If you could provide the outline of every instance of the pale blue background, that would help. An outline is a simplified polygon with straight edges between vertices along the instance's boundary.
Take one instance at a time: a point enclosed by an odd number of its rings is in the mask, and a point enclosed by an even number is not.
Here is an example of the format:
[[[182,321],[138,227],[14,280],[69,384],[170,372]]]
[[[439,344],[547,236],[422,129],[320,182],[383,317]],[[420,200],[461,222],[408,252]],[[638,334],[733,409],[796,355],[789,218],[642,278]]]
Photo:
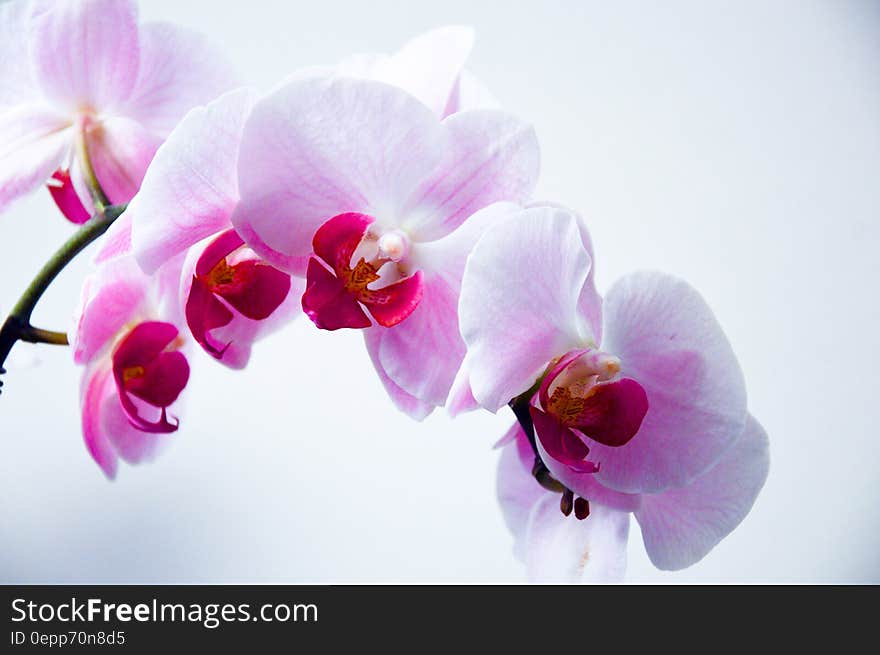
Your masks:
[[[682,573],[662,573],[651,567],[633,523],[628,580],[638,582],[880,582],[877,407],[880,378],[877,247],[880,242],[880,5],[876,2],[533,2],[340,2],[260,2],[145,0],[142,14],[198,27],[223,44],[246,78],[266,89],[298,66],[333,62],[354,51],[391,51],[422,30],[449,23],[473,23],[479,34],[471,65],[507,108],[534,122],[543,146],[542,196],[570,204],[588,216],[597,249],[600,288],[631,269],[658,268],[684,276],[703,292],[730,337],[747,377],[751,408],[769,432],[773,462],[769,481],[746,522],[703,561]],[[154,465],[122,469],[116,483],[108,483],[86,454],[78,431],[77,374],[64,349],[19,347],[0,406],[0,582],[258,582],[522,581],[494,496],[496,454],[489,447],[510,423],[510,416],[472,415],[453,423],[440,413],[419,425],[396,413],[375,379],[358,334],[323,334],[304,319],[260,346],[248,371],[235,374],[199,360],[177,444]],[[0,307],[8,307],[43,260],[70,231],[41,192],[0,217]],[[76,262],[47,296],[36,317],[41,325],[61,327],[74,304],[88,262]]]

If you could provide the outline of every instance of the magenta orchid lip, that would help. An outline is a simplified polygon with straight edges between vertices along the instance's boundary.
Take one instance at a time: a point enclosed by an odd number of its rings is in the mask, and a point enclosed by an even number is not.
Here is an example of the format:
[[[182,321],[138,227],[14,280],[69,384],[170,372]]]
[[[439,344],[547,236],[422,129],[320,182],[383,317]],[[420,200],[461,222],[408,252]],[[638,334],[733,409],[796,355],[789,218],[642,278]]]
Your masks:
[[[310,258],[306,276],[306,290],[302,297],[303,310],[318,328],[332,330],[343,328],[369,328],[373,323],[366,310],[378,324],[387,328],[394,327],[410,316],[421,302],[424,289],[421,271],[409,272],[403,259],[408,249],[406,241],[396,232],[386,232],[380,236],[368,232],[376,220],[372,217],[357,213],[344,213],[330,219],[319,227],[313,239],[313,247],[316,257]],[[375,252],[368,261],[358,251],[365,242],[375,242]],[[388,237],[392,237],[393,257],[383,251],[383,239],[388,249]],[[388,280],[389,269],[393,278]]]

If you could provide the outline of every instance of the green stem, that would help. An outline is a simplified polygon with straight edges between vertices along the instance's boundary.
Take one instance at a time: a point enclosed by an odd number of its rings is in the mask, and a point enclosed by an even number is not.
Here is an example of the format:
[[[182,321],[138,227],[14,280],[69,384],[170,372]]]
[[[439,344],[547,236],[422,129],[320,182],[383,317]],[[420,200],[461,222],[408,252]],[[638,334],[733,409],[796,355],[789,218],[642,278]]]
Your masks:
[[[3,365],[11,350],[17,341],[62,345],[67,343],[67,336],[62,333],[34,328],[30,323],[33,312],[39,300],[60,272],[83,250],[106,232],[112,224],[125,210],[125,204],[100,208],[98,213],[64,243],[46,263],[25,290],[0,329],[0,373],[4,372]]]
[[[87,184],[88,189],[94,204],[96,212],[101,213],[110,205],[110,203],[98,180],[89,154],[86,137],[86,133],[90,126],[90,119],[87,117],[81,117],[77,123],[75,131],[75,151]]]
[[[69,345],[68,335],[62,332],[47,330],[30,326],[22,329],[19,340],[31,343],[45,343],[45,344],[66,346]]]

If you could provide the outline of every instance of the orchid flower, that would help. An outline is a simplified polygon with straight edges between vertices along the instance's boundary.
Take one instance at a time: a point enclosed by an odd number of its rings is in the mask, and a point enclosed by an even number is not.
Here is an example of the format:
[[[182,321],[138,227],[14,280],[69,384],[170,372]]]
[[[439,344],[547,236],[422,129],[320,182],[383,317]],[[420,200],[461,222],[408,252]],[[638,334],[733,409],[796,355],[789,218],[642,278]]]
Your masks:
[[[435,406],[443,406],[465,350],[458,329],[456,307],[464,260],[483,228],[529,197],[538,174],[538,148],[533,129],[505,113],[487,110],[463,111],[440,120],[431,109],[400,89],[376,81],[324,75],[291,81],[257,102],[245,126],[238,162],[240,201],[232,216],[233,226],[256,253],[278,268],[307,278],[301,306],[319,328],[331,330],[343,328],[364,329],[367,347],[381,380],[399,408],[416,418],[424,418]]]
[[[253,94],[245,88],[227,93],[204,107],[193,109],[172,132],[157,153],[146,174],[140,190],[117,223],[113,225],[98,256],[98,262],[131,251],[141,268],[150,275],[185,252],[180,294],[187,326],[197,343],[216,360],[232,368],[242,368],[248,363],[253,342],[279,328],[298,314],[303,285],[301,281],[292,282],[290,275],[267,264],[246,246],[229,221],[238,200],[237,161],[242,129],[253,103]]]
[[[191,107],[204,104],[232,86],[233,76],[222,54],[197,33],[162,22],[138,24],[137,4],[132,0],[17,0],[0,5],[0,208],[46,183],[58,206],[71,221],[82,224],[89,216],[95,191],[88,188],[97,184],[110,203],[126,203],[136,192],[149,162],[165,137]]]
[[[380,81],[399,87],[417,98],[439,117],[443,118],[457,112],[470,109],[494,109],[498,107],[498,103],[484,86],[465,66],[474,45],[474,30],[465,26],[448,26],[435,29],[413,38],[392,56],[368,54],[349,56],[337,65],[336,70],[343,75]]]
[[[769,463],[766,433],[747,412],[745,386],[735,355],[710,309],[695,290],[677,278],[657,273],[638,273],[623,278],[610,289],[601,307],[593,284],[591,247],[585,228],[575,215],[561,208],[529,208],[487,230],[474,248],[464,272],[459,308],[461,332],[467,345],[466,386],[457,381],[457,392],[493,412],[510,403],[526,433],[513,429],[506,440],[517,440],[518,458],[506,454],[500,482],[503,505],[519,504],[518,512],[535,512],[530,522],[517,522],[526,543],[584,544],[596,537],[596,528],[559,527],[563,520],[588,525],[598,505],[616,538],[602,537],[604,545],[625,541],[625,532],[607,511],[633,512],[640,525],[649,557],[661,569],[678,569],[694,564],[740,523],[751,507],[766,478]],[[531,496],[512,491],[531,470]],[[557,508],[557,518],[546,518],[549,497]],[[579,566],[556,562],[560,570],[580,572]],[[527,448],[532,451],[532,465],[521,453]],[[545,569],[538,566],[533,575],[541,578]],[[546,554],[526,556],[541,562]]]
[[[177,298],[180,262],[172,262],[154,277],[145,276],[131,257],[120,257],[101,265],[84,283],[82,301],[70,336],[75,362],[85,367],[81,383],[82,429],[88,451],[109,479],[115,478],[119,458],[132,464],[152,459],[166,443],[168,436],[178,430],[179,397],[188,382],[190,369],[184,350],[186,345]]]
[[[626,549],[630,520],[627,512],[592,503],[589,520],[579,521],[561,514],[558,494],[551,493],[538,484],[532,473],[534,454],[522,428],[515,423],[505,438],[497,473],[497,493],[504,520],[514,539],[513,553],[525,565],[529,581],[547,583],[613,583],[622,581],[626,569],[627,553]]]

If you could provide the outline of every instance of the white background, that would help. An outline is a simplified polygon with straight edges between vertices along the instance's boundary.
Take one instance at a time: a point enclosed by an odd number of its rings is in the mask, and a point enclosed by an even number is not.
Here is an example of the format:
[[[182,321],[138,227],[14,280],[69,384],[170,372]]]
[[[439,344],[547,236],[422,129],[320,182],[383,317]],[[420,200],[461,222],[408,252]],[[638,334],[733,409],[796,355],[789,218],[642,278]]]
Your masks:
[[[772,462],[768,483],[747,520],[704,560],[686,571],[664,574],[650,565],[633,522],[629,582],[880,582],[877,409],[880,374],[877,247],[880,237],[880,5],[875,2],[537,2],[339,2],[143,1],[144,18],[172,20],[204,30],[225,47],[245,78],[264,89],[301,65],[331,63],[353,52],[389,52],[420,31],[448,23],[473,24],[479,39],[470,65],[508,109],[535,123],[543,148],[541,197],[568,203],[588,216],[596,245],[600,289],[628,270],[657,268],[684,276],[703,292],[735,346],[748,382],[750,408],[770,434]],[[0,403],[0,579],[4,582],[454,582],[520,582],[524,575],[496,506],[494,441],[510,423],[509,415],[474,414],[453,422],[440,412],[420,425],[395,412],[375,378],[358,334],[323,333],[301,320],[259,346],[247,372],[231,373],[200,357],[188,391],[188,410],[173,448],[152,465],[121,468],[117,482],[108,483],[84,450],[78,428],[77,371],[62,348],[18,346]],[[0,306],[8,309],[38,266],[70,232],[42,191],[0,216]],[[82,258],[50,290],[36,315],[39,325],[64,327],[89,262]]]

